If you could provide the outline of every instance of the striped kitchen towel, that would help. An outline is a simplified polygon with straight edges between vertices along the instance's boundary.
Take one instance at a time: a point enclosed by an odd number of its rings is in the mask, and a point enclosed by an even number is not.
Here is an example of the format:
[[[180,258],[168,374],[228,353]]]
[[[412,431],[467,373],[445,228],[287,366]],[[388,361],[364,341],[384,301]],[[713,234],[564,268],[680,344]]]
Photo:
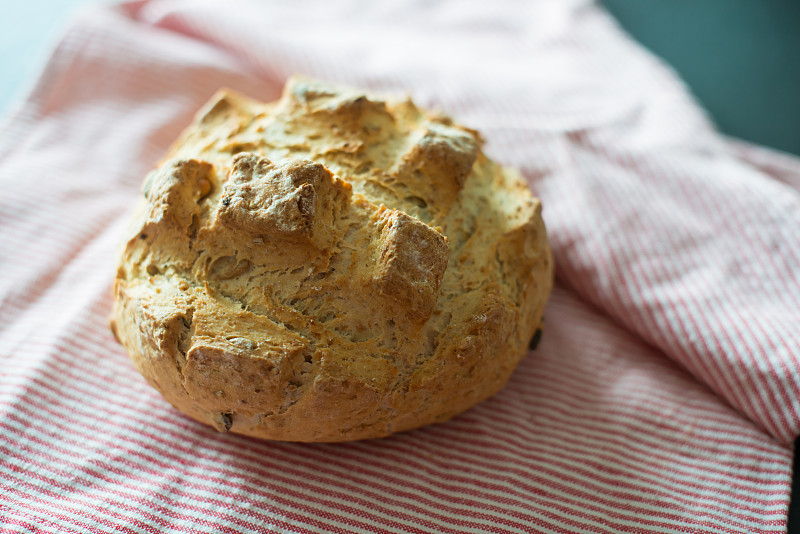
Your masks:
[[[141,0],[86,12],[63,36],[35,86],[0,129],[0,532],[292,532],[564,532],[667,532],[728,533],[785,531],[791,476],[792,442],[800,430],[800,160],[719,136],[675,74],[623,34],[603,9],[589,0],[324,2]],[[541,346],[524,360],[504,391],[446,423],[378,440],[337,444],[275,443],[215,432],[176,412],[138,375],[107,329],[115,252],[143,178],[199,107],[222,85],[262,100],[275,99],[288,75],[297,73],[384,92],[407,92],[424,107],[442,109],[484,134],[490,157],[520,169],[541,199],[558,270]]]

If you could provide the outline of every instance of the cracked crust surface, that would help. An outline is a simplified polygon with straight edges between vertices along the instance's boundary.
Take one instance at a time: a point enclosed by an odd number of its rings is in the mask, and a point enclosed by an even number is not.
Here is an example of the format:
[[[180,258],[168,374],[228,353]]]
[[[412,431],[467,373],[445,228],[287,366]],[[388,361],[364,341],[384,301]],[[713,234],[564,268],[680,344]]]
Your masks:
[[[538,203],[518,174],[485,158],[478,133],[454,124],[449,118],[420,111],[410,100],[392,100],[294,77],[278,102],[265,104],[221,90],[198,115],[156,170],[147,177],[118,266],[112,328],[143,376],[177,409],[217,429],[271,439],[302,441],[338,441],[377,437],[447,419],[492,395],[504,385],[540,325],[554,270]]]

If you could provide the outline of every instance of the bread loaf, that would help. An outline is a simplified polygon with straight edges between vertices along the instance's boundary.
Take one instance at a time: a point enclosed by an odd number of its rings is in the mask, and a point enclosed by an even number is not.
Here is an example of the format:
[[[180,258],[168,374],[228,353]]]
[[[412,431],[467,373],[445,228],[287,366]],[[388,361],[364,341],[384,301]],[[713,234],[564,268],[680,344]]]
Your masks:
[[[442,115],[422,112],[409,100],[393,100],[294,77],[278,102],[263,104],[226,90],[216,94],[146,180],[120,259],[116,279],[112,328],[143,377],[179,410],[217,429],[277,440],[336,441],[378,437],[448,419],[497,392],[509,378],[537,328],[552,284],[553,270],[539,203],[516,172],[493,163],[481,152],[481,136]]]

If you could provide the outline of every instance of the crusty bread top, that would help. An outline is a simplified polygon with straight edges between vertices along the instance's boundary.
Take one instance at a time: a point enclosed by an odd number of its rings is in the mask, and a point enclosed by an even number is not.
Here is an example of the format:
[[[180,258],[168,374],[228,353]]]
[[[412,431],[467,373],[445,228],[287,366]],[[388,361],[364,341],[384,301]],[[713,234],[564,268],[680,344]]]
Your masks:
[[[445,363],[459,346],[464,355],[492,349],[513,368],[537,325],[551,284],[552,268],[538,201],[516,173],[491,162],[482,154],[480,136],[442,116],[423,113],[409,100],[387,100],[301,78],[293,78],[277,103],[263,104],[228,91],[220,91],[171,149],[159,168],[148,176],[118,276],[118,294],[137,303],[131,308],[141,332],[159,348],[170,347],[182,385],[194,405],[189,411],[289,419],[303,397],[319,397],[330,379],[376,392],[366,401],[383,434],[414,424],[393,422],[403,393],[435,383],[439,390],[475,389],[478,378],[442,379]],[[288,439],[347,439],[346,425],[370,426],[363,421],[332,421],[330,429],[298,437],[285,429],[274,435]],[[264,388],[246,384],[246,374],[271,373],[274,383]],[[231,427],[229,415],[216,426]]]

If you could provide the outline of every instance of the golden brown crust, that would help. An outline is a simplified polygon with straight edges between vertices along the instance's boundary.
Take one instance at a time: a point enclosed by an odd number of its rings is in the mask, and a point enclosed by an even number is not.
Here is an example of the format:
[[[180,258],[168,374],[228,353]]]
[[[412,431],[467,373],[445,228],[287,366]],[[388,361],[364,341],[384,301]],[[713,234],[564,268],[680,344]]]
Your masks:
[[[392,101],[299,78],[291,79],[280,102],[262,104],[225,90],[216,95],[172,148],[162,164],[148,176],[118,268],[112,329],[144,377],[181,411],[217,429],[282,440],[335,441],[376,437],[447,419],[495,393],[506,382],[538,326],[552,283],[552,262],[538,202],[518,175],[493,163],[482,154],[478,135],[445,117],[421,112],[409,100]]]
[[[383,227],[379,239],[379,253],[375,269],[374,279],[379,293],[395,301],[404,308],[407,315],[415,319],[428,319],[433,310],[443,275],[447,266],[448,256],[447,240],[438,231],[400,211],[392,210],[383,214]]]

